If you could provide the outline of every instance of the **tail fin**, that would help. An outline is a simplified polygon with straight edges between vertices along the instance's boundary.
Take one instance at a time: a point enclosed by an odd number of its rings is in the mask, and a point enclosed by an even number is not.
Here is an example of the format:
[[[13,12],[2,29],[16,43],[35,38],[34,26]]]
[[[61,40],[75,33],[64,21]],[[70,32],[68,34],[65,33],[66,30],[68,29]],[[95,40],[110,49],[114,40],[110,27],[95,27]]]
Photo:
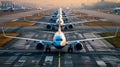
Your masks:
[[[57,17],[60,18],[62,18],[62,8],[59,8]]]
[[[59,8],[59,13],[62,14],[62,8]]]

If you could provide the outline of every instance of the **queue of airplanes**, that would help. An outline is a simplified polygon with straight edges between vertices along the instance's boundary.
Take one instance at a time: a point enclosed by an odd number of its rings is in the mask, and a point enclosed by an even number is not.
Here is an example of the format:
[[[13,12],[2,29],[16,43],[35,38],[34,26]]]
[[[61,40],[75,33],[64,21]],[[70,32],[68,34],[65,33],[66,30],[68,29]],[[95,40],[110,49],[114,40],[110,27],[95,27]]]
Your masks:
[[[62,9],[61,7],[58,11],[57,17],[58,19],[56,21],[57,26],[58,24],[58,28],[57,32],[54,33],[54,36],[52,41],[43,40],[30,38],[19,37],[9,36],[6,35],[4,30],[2,26],[2,30],[4,37],[11,38],[20,39],[25,40],[29,41],[27,40],[34,41],[36,44],[36,49],[40,50],[44,50],[44,48],[46,52],[50,52],[51,50],[51,48],[49,47],[53,46],[57,49],[61,49],[67,46],[68,46],[68,52],[73,52],[73,49],[77,50],[81,50],[83,47],[83,46],[82,42],[89,41],[97,40],[101,39],[112,38],[116,37],[118,30],[116,31],[115,35],[111,36],[94,38],[80,39],[71,41],[67,41],[65,36],[64,31],[63,33],[61,29],[62,27],[63,26],[67,23],[64,23],[62,16]],[[68,22],[67,24],[69,24]],[[46,44],[46,48],[45,46]]]
[[[52,21],[56,21],[56,20],[58,17],[59,10],[58,12],[58,10],[54,12],[50,19]],[[62,16],[64,21],[68,21],[68,17],[66,16],[65,12],[61,10],[62,12]]]
[[[56,22],[55,23],[50,23],[50,22],[39,22],[39,21],[31,21],[31,22],[35,22],[40,24],[43,24],[46,25],[46,29],[48,29],[48,30],[55,30],[58,29],[60,23],[60,26],[62,27],[62,29],[68,30],[68,29],[73,29],[74,28],[74,25],[76,25],[81,23],[86,23],[86,22],[94,22],[94,21],[98,21],[98,20],[82,20],[77,22],[67,22],[67,23],[64,23],[64,20],[63,19],[67,17],[64,12],[64,14],[62,8],[58,9],[58,12],[57,12],[58,14],[56,15],[56,12],[55,15],[54,15],[57,19],[55,20]],[[55,15],[56,15],[56,16]],[[64,16],[63,15],[64,15]]]

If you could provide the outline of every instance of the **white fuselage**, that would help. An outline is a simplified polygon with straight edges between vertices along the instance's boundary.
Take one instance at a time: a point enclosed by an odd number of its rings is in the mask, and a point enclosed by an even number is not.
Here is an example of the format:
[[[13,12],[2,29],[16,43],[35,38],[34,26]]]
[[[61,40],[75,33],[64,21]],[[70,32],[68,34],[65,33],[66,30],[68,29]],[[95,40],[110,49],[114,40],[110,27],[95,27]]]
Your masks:
[[[63,47],[67,45],[66,38],[63,32],[59,31],[55,33],[53,40],[53,45],[56,47]]]
[[[65,25],[64,24],[62,13],[62,9],[60,8],[58,12],[57,17],[56,23],[61,26]]]
[[[56,24],[57,23],[59,27],[57,32],[54,34],[53,41],[53,45],[58,48],[61,47],[63,47],[67,45],[66,38],[64,34],[61,30],[61,28],[64,24],[64,22],[62,18],[62,9],[60,8],[58,12],[58,19],[56,20]]]
[[[64,26],[64,22],[62,18],[58,18],[56,21],[56,25],[57,24],[61,26]]]

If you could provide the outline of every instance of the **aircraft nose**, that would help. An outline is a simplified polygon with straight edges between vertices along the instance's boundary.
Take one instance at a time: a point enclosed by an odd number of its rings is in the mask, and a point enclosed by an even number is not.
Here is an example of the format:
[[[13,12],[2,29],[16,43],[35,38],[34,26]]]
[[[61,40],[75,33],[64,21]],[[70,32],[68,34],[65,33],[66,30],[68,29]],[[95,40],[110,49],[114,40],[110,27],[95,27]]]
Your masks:
[[[61,46],[61,42],[59,41],[53,43],[55,44],[53,45],[57,46]]]
[[[63,47],[62,45],[61,47],[61,42],[54,42],[54,46],[58,49],[64,48]]]

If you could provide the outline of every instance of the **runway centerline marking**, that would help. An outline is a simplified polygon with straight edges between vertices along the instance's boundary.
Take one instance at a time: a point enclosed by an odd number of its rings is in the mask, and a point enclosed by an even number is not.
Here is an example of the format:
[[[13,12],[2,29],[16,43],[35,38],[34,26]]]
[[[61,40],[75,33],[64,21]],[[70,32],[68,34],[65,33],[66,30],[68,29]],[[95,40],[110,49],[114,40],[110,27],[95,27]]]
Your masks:
[[[104,47],[109,48],[103,41],[99,39],[98,41],[104,46]],[[96,37],[94,33],[91,34],[95,37]]]
[[[58,67],[60,67],[60,52],[59,50],[58,57]]]

